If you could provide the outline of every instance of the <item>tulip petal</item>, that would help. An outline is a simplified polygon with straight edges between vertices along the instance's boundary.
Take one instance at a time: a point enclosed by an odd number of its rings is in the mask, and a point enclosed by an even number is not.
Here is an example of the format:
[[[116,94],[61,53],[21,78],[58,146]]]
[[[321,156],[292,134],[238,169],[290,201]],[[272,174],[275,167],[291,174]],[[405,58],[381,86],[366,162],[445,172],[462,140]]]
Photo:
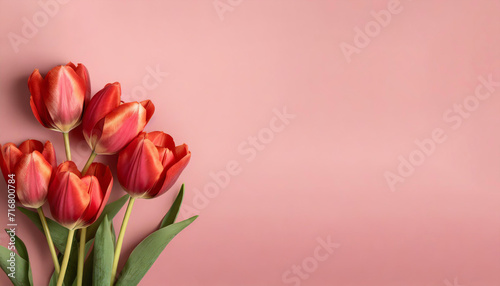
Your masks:
[[[95,147],[95,152],[98,154],[113,154],[118,152],[122,149],[142,131],[146,124],[146,109],[140,104],[136,102],[132,102],[123,104],[116,108],[103,118],[104,122],[101,122],[102,126],[102,132]]]
[[[102,163],[95,162],[91,164],[91,165],[88,169],[85,175],[91,176],[95,176],[98,180],[102,189],[105,190],[111,187],[113,182],[113,177],[112,173],[110,169],[107,165],[102,164]]]
[[[175,144],[173,138],[169,135],[163,132],[159,131],[155,131],[147,134],[147,138],[152,141],[155,145],[159,147],[164,147],[174,151],[175,148]]]
[[[4,144],[6,145],[1,146],[0,155],[0,166],[4,177],[6,182],[8,182],[8,175],[10,174],[14,174],[14,168],[15,166],[19,161],[23,155],[23,153],[19,150],[15,144],[11,143]]]
[[[187,154],[176,163],[169,168],[165,168],[157,183],[149,193],[148,192],[149,197],[156,197],[161,195],[168,191],[175,183],[182,172],[190,161],[191,153],[190,151],[187,151]]]
[[[87,175],[96,177],[100,185],[100,189],[103,194],[100,205],[97,211],[93,215],[93,217],[86,219],[85,223],[89,225],[93,223],[98,219],[102,212],[109,198],[112,189],[113,183],[113,176],[111,171],[109,167],[101,163],[92,163],[87,171]]]
[[[84,113],[83,120],[83,133],[88,142],[91,137],[92,137],[92,133],[95,128],[97,123],[102,119],[109,113],[120,105],[121,89],[120,84],[116,82],[112,84],[108,84],[95,95],[90,101]],[[100,138],[100,134],[96,139]]]
[[[90,198],[89,203],[85,211],[82,215],[80,219],[80,227],[87,226],[97,219],[96,215],[100,208],[103,202],[104,194],[100,187],[98,179],[94,176],[86,176],[81,179],[88,187],[88,193]]]
[[[47,161],[48,162],[51,164],[54,169],[57,168],[57,163],[55,150],[51,142],[47,140],[43,148],[42,154]]]
[[[157,147],[158,153],[159,155],[159,159],[163,167],[163,168],[167,168],[174,164],[176,161],[174,153],[169,149],[167,148],[161,147]]]
[[[164,168],[169,168],[178,161],[180,160],[188,154],[188,145],[184,144],[173,148],[173,151],[169,150],[171,149],[161,147],[157,147],[160,157],[160,161],[161,161]]]
[[[62,163],[61,163],[57,169],[57,173],[68,172],[68,171],[75,174],[76,175],[80,178],[82,176],[76,165],[73,161],[66,161]]]
[[[73,229],[80,221],[81,217],[89,205],[90,200],[90,196],[88,192],[88,185],[80,179],[78,175],[69,171],[60,171],[64,169],[71,169],[70,163],[63,167],[63,169],[60,165],[55,176],[49,187],[48,197],[51,213],[55,220],[62,225],[69,229]]]
[[[44,82],[46,91],[43,96],[44,103],[50,116],[60,131],[64,132],[68,132],[72,129],[77,126],[81,119],[85,97],[85,83],[70,66],[58,66],[49,71],[45,78]]]
[[[30,100],[30,106],[35,117],[40,124],[45,127],[48,128],[52,129],[52,126],[48,124],[47,124],[42,120],[41,116],[40,116],[33,98],[31,95]]]
[[[35,69],[33,73],[30,76],[28,80],[28,85],[31,95],[30,100],[30,104],[32,111],[36,118],[43,126],[47,128],[54,129],[55,127],[51,118],[43,101],[42,91],[44,82],[42,77],[38,69]]]
[[[38,151],[33,152],[23,156],[15,167],[16,181],[17,182],[16,193],[19,200],[25,207],[36,208],[41,206],[45,203],[53,168],[50,163],[46,161],[42,154]]]
[[[154,144],[149,140],[145,138],[145,134],[141,134],[128,145],[119,155],[117,166],[117,175],[120,182],[125,189],[132,195],[141,196],[154,186],[163,170],[163,167],[159,159],[158,151]]]
[[[74,64],[70,61],[71,62],[67,62],[69,63],[65,65],[68,67],[70,67],[74,70],[76,70],[76,65]]]
[[[149,122],[154,113],[155,109],[155,107],[151,100],[147,100],[140,102],[142,106],[146,109],[146,124]]]
[[[85,97],[85,105],[88,105],[89,102],[91,97],[91,85],[89,73],[86,67],[82,64],[78,64],[78,66],[74,67],[75,66],[71,62],[67,65],[71,64],[77,75],[78,75],[82,78],[85,85],[86,90]]]
[[[25,141],[19,146],[19,150],[25,154],[28,154],[35,151],[40,151],[38,152],[42,153],[44,147],[42,143],[40,141],[31,139]]]
[[[174,151],[175,157],[179,159],[184,157],[187,156],[188,153],[190,153],[186,144],[181,144],[183,145],[176,146]]]

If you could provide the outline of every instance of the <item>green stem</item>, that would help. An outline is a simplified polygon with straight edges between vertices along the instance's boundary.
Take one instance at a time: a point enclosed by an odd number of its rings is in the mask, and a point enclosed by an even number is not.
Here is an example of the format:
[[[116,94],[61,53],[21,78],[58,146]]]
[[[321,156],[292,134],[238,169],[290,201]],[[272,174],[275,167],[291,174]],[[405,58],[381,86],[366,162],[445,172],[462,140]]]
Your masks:
[[[51,254],[56,274],[58,275],[60,272],[60,267],[56,252],[47,223],[45,216],[41,207],[40,206],[37,210],[42,224],[43,228]]]
[[[85,175],[85,174],[94,160],[97,155],[98,154],[93,151],[92,152],[81,173],[83,174],[81,175]]]
[[[126,211],[121,227],[116,246],[113,263],[111,281],[111,286],[112,284],[113,286],[116,275],[118,264],[119,259],[123,241],[128,222],[131,214],[132,208],[136,198],[134,197],[130,197],[130,198]]]
[[[79,253],[78,258],[77,279],[77,286],[81,286],[82,285],[83,275],[83,271],[85,256],[85,254],[86,232],[87,228],[85,227],[80,230],[80,236]]]
[[[71,157],[70,143],[69,138],[69,133],[63,133],[65,148],[67,160],[70,161],[72,160]]]
[[[57,284],[57,286],[62,286],[63,284],[64,278],[68,264],[69,258],[71,251],[72,244],[75,230],[71,229],[68,233],[67,242],[65,249],[64,255],[61,267],[61,271],[58,277]]]

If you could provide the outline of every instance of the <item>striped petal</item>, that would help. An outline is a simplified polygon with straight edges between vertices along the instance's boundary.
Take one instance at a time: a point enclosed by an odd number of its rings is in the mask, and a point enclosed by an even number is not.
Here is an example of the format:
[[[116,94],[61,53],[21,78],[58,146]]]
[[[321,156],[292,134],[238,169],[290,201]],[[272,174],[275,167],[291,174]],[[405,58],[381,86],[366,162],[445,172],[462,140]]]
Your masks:
[[[158,151],[155,145],[149,140],[145,138],[146,134],[141,134],[124,149],[120,153],[117,165],[117,173],[118,179],[124,188],[133,196],[141,196],[147,193],[156,183],[163,170],[163,167],[159,159]]]
[[[190,152],[188,149],[188,146],[185,144],[181,144],[183,145],[176,146],[176,147],[174,151],[175,157],[179,159],[184,157],[191,153]]]
[[[112,84],[108,84],[93,97],[86,108],[83,118],[83,132],[86,139],[89,142],[92,136],[92,133],[98,122],[102,119],[108,114],[120,105],[121,89],[120,84],[116,82]],[[93,140],[97,140],[99,137],[95,136],[97,137]],[[93,147],[92,143],[90,147]]]
[[[44,80],[44,87],[46,91],[43,95],[43,101],[55,125],[61,132],[68,132],[72,129],[77,126],[81,119],[85,97],[85,83],[70,66],[58,66],[49,71]]]
[[[35,151],[39,151],[40,153],[43,151],[44,145],[39,141],[30,139],[25,141],[19,146],[19,150],[25,154],[28,154]]]
[[[42,154],[47,161],[48,162],[51,164],[54,169],[57,168],[57,163],[55,150],[51,142],[47,140],[43,148]]]
[[[89,225],[94,223],[101,214],[109,198],[112,189],[113,183],[113,176],[109,167],[101,163],[93,163],[89,168],[86,174],[94,177],[98,180],[102,196],[94,199],[91,192],[91,203],[96,205],[96,202],[99,202],[99,206],[95,212],[89,212],[88,216],[84,215],[84,221],[85,225]]]
[[[31,94],[30,101],[30,105],[33,113],[36,118],[44,127],[52,129],[56,128],[53,123],[52,119],[51,119],[44,102],[42,94],[43,90],[43,86],[44,84],[43,79],[38,69],[35,69],[33,73],[30,76],[28,80],[28,86]]]
[[[71,161],[67,161],[60,165],[54,178],[49,186],[48,199],[52,216],[59,223],[69,229],[73,229],[80,223],[80,219],[90,203],[90,196],[88,192],[89,187],[88,182],[82,181],[78,175],[70,171],[74,167],[69,164],[64,164],[67,162],[71,162],[73,166],[75,164]]]
[[[155,107],[151,100],[146,100],[139,103],[146,109],[146,124],[149,122],[154,113],[155,109]]]
[[[162,147],[157,147],[158,152],[159,156],[159,159],[163,167],[163,168],[167,168],[176,163],[174,152],[173,153],[170,149]]]
[[[58,173],[65,172],[70,172],[76,174],[80,179],[81,175],[81,174],[76,165],[73,161],[65,161],[58,166],[57,171]]]
[[[170,135],[160,131],[154,131],[147,134],[147,138],[152,141],[155,145],[159,147],[164,147],[174,151],[175,148],[175,144],[173,139]]]
[[[75,68],[75,65],[71,62],[66,65],[71,65],[75,72],[83,81],[85,85],[85,91],[86,89],[85,96],[85,105],[88,105],[89,102],[91,97],[91,86],[90,77],[87,69],[84,65],[79,63]]]
[[[102,119],[101,125],[97,124],[96,128],[102,127],[100,137],[95,146],[95,152],[98,154],[113,154],[118,152],[122,149],[143,130],[146,124],[146,110],[139,102],[133,102],[127,103],[121,105],[112,111]]]
[[[53,169],[50,163],[48,163],[39,151],[35,151],[23,156],[15,167],[16,181],[17,182],[16,193],[19,200],[24,206],[32,208],[37,208],[41,206],[45,203],[49,184]]]
[[[1,145],[0,160],[0,166],[4,177],[6,182],[7,182],[9,178],[8,177],[9,174],[14,174],[14,168],[15,166],[19,161],[23,155],[23,153],[19,150],[15,144],[11,143],[8,143],[2,146]]]
[[[165,168],[157,183],[149,193],[149,197],[156,197],[161,195],[168,191],[175,183],[182,172],[185,168],[189,162],[191,157],[191,152],[187,150],[187,144],[186,147],[186,155],[170,167]]]
[[[100,185],[98,179],[94,176],[85,176],[82,180],[88,187],[88,192],[90,200],[88,205],[86,209],[82,215],[80,219],[80,223],[79,227],[84,227],[89,225],[93,222],[96,217],[97,213],[101,207],[103,201],[104,195],[103,191],[101,190]]]

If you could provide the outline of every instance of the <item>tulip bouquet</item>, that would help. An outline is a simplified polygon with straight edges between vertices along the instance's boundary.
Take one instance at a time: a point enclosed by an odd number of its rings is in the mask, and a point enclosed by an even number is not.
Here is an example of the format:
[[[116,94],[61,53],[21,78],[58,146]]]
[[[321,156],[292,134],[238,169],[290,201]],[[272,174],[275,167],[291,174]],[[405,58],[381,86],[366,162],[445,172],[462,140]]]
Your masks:
[[[190,160],[191,154],[186,144],[176,146],[172,137],[166,133],[158,131],[148,133],[142,132],[156,109],[150,100],[139,102],[122,102],[120,83],[108,84],[92,97],[89,73],[84,65],[69,64],[51,69],[44,78],[36,69],[29,78],[28,85],[31,95],[30,103],[33,114],[44,127],[62,133],[64,141],[66,160],[58,165],[54,148],[50,141],[27,140],[18,146],[10,142],[0,146],[0,166],[8,188],[9,213],[19,203],[17,209],[28,217],[45,235],[52,258],[54,269],[49,285],[65,286],[82,285],[137,285],[172,238],[195,220],[197,216],[175,223],[182,202],[184,185],[180,190],[173,204],[161,221],[158,229],[144,238],[130,254],[121,273],[117,272],[123,240],[134,203],[138,199],[150,199],[162,195],[170,189]],[[13,229],[7,229],[10,239],[9,247],[0,246],[0,265],[14,285],[34,285],[27,248]],[[82,123],[83,136],[89,145],[89,159],[81,169],[71,159],[69,133]],[[113,175],[109,167],[101,163],[93,162],[97,155],[118,155],[117,179],[128,194],[111,203],[107,204],[113,185]],[[128,200],[128,204],[119,233],[116,238],[112,219]],[[42,208],[48,202],[52,219],[46,217]]]

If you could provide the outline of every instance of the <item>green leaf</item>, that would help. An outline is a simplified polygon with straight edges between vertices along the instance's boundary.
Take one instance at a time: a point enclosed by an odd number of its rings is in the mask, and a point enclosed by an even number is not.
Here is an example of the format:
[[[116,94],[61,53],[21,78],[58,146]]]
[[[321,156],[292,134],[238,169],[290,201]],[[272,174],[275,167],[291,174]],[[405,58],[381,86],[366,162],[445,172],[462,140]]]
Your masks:
[[[182,184],[181,188],[176,198],[171,207],[167,213],[164,217],[160,225],[160,229],[174,223],[176,219],[180,209],[183,200],[184,188],[184,184]]]
[[[14,252],[12,252],[8,249],[3,246],[0,246],[0,266],[2,269],[8,276],[14,286],[31,286],[29,275],[29,263],[23,258],[19,255]],[[13,270],[16,270],[13,272],[14,277],[8,275],[12,272],[8,269],[11,262],[8,261],[12,256],[15,260],[15,265]],[[13,257],[10,253],[14,253]]]
[[[33,285],[32,274],[31,266],[30,265],[28,252],[26,247],[23,241],[16,235],[15,236],[15,248],[19,256],[25,260],[28,264],[28,276],[30,284]],[[5,229],[5,230],[10,237],[9,229]]]
[[[31,286],[33,283],[32,271],[29,259],[28,251],[23,241],[16,235],[15,238],[16,239],[15,243],[15,247],[20,257],[22,258],[27,262],[28,266],[28,278]]]
[[[66,246],[68,233],[68,229],[60,225],[56,222],[46,217],[48,227],[50,231],[52,239],[56,248],[63,254]],[[28,209],[21,207],[17,207],[17,209],[27,216],[36,226],[39,229],[43,232],[43,227],[38,214],[36,211],[32,211]]]
[[[51,276],[51,278],[48,285],[51,286],[56,286],[57,284],[57,278],[58,278],[54,271]]]
[[[94,255],[93,260],[94,264],[93,269],[93,285],[108,285],[111,281],[111,274],[114,256],[114,244],[113,240],[109,221],[107,216],[105,216],[103,221],[99,227],[96,233],[94,247]]]
[[[94,241],[94,238],[86,242],[85,247],[85,256],[87,257]]]
[[[99,218],[91,225],[87,228],[87,236],[86,240],[88,241],[89,240],[95,236],[98,228],[101,224],[103,220],[106,215],[108,216],[109,220],[112,220],[116,214],[120,211],[129,198],[129,197],[128,193],[120,198],[113,202],[108,204],[104,209]]]
[[[27,249],[25,245],[22,241],[22,240],[17,237],[17,235],[15,235],[15,248],[20,256],[27,261],[29,261],[29,258]],[[9,234],[10,229],[6,228],[5,230],[7,234],[10,238],[10,232]]]
[[[131,253],[118,279],[116,286],[122,286],[137,285],[154,263],[169,242],[181,231],[194,221],[199,216],[195,216],[180,222],[169,225],[154,232],[144,239]]]
[[[110,225],[111,235],[112,233],[113,244],[115,248],[116,246],[116,235],[114,226],[113,221],[111,221]]]

